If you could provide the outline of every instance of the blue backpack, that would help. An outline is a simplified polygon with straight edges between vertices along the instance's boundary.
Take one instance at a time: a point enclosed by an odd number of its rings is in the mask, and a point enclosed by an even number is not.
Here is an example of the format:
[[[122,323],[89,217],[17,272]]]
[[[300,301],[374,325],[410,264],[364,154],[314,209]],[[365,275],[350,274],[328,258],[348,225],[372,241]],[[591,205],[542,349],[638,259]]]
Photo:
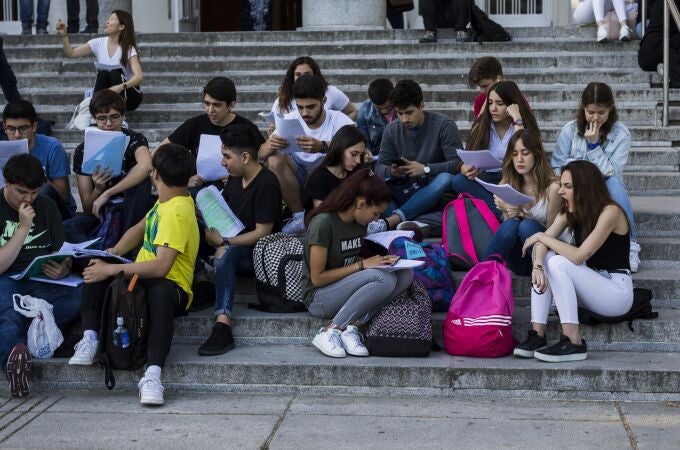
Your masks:
[[[389,254],[397,255],[404,259],[418,260],[425,261],[424,264],[414,269],[415,280],[422,283],[432,301],[433,311],[447,311],[452,298],[455,292],[454,281],[451,274],[447,255],[440,244],[428,242],[419,243],[407,237],[399,237],[392,242],[388,250]]]

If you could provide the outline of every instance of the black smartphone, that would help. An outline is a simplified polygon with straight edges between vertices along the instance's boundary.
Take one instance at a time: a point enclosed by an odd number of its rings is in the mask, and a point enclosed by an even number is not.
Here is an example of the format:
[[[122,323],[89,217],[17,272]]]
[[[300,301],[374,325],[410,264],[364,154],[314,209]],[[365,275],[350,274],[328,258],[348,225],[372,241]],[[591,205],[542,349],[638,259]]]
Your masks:
[[[396,165],[397,166],[402,166],[406,165],[406,162],[404,160],[400,159],[394,159],[393,161],[392,159],[392,164]]]

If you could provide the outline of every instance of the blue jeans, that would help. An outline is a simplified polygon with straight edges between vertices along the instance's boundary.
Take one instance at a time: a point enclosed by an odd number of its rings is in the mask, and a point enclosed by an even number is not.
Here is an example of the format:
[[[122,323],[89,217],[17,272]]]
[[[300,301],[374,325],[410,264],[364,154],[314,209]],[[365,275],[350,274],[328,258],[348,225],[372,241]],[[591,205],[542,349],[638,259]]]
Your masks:
[[[454,190],[458,193],[467,193],[476,198],[483,200],[489,207],[492,213],[494,213],[499,220],[502,220],[502,213],[496,206],[493,199],[493,195],[474,180],[471,180],[461,173],[456,175],[454,178],[453,183]],[[498,184],[500,182],[502,174],[500,172],[483,172],[477,177],[488,183]]]
[[[234,301],[237,275],[244,276],[254,276],[253,257],[253,251],[254,247],[248,246],[230,246],[222,257],[214,260],[216,287],[216,294],[215,315],[225,314],[230,317]]]
[[[4,373],[9,353],[15,344],[22,343],[27,344],[27,332],[32,319],[27,318],[14,310],[12,294],[28,295],[46,300],[53,305],[53,313],[57,325],[62,329],[76,321],[80,316],[80,311],[82,287],[76,288],[28,280],[15,281],[6,274],[0,276],[0,363]]]
[[[491,239],[484,255],[484,259],[495,254],[501,255],[505,260],[508,268],[514,273],[518,275],[530,275],[532,269],[531,248],[527,249],[526,256],[522,257],[521,251],[526,239],[536,233],[545,231],[545,227],[534,220],[528,219],[513,218],[503,221],[498,229]]]
[[[637,241],[637,233],[633,211],[627,191],[625,186],[620,178],[611,176],[606,179],[606,184],[609,192],[612,198],[624,211],[628,219],[630,230],[630,237],[631,241]]]
[[[33,0],[20,0],[20,19],[22,24],[31,26],[33,23]],[[38,0],[37,3],[36,25],[47,27],[47,21],[50,5],[50,0]]]
[[[382,217],[388,217],[393,214],[398,214],[402,221],[411,220],[429,211],[437,205],[444,193],[452,190],[452,183],[455,175],[448,173],[440,173],[425,186],[415,191],[413,195],[405,202],[399,205],[393,200],[389,205]]]

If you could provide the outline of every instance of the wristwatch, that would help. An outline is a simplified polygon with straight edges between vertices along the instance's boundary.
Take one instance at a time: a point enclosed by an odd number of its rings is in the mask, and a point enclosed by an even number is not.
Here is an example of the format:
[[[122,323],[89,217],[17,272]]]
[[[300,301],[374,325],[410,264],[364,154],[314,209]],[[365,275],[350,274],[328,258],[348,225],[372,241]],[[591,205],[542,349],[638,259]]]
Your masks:
[[[128,88],[127,83],[123,83],[123,90],[127,90]]]
[[[513,126],[523,126],[524,124],[523,120],[521,119],[516,119],[518,120],[514,120],[512,123]]]
[[[321,145],[320,152],[323,153],[327,153],[329,149],[328,143],[324,141],[321,141]]]
[[[423,168],[423,170],[426,175],[429,174],[430,174],[431,170],[432,169],[428,166],[430,165],[425,164]]]
[[[228,238],[223,238],[220,247],[223,247],[228,248],[230,245]]]

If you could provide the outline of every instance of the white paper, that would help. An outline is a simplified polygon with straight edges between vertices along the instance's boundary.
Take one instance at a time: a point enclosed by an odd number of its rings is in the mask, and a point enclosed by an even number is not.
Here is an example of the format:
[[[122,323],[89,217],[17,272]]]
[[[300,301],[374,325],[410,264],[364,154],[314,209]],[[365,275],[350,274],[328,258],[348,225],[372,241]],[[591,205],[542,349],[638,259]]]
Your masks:
[[[101,170],[108,167],[112,172],[112,176],[120,176],[122,171],[122,165],[125,151],[130,141],[130,137],[121,132],[107,131],[90,127],[85,130],[84,147],[84,152],[82,166],[83,173],[92,174],[98,165]]]
[[[307,135],[298,118],[287,119],[275,117],[276,128],[273,133],[287,140],[288,146],[280,150],[285,153],[299,152],[306,153],[303,149],[300,148],[296,141],[296,137],[303,137]]]
[[[483,171],[488,170],[502,169],[502,161],[497,159],[489,150],[479,150],[469,151],[458,149],[457,154],[466,165],[475,167]]]
[[[506,203],[512,206],[521,206],[534,201],[534,197],[519,192],[509,185],[510,184],[497,185],[485,182],[476,177],[475,180],[488,191],[497,196]]]
[[[387,249],[388,249],[390,245],[396,238],[401,237],[413,238],[416,233],[412,230],[392,230],[394,231],[389,231],[374,233],[367,235],[364,239],[371,241],[378,244]]]
[[[128,264],[132,262],[132,261],[123,257],[109,253],[103,250],[89,249],[78,249],[74,251],[74,257],[79,258],[89,258],[112,259],[120,263]]]
[[[222,143],[219,135],[213,135],[201,134],[196,162],[197,174],[206,181],[216,181],[228,176],[229,172],[221,165],[222,157]]]
[[[73,254],[77,250],[84,249],[88,248],[100,240],[102,238],[96,238],[91,240],[79,243],[72,243],[64,242],[61,248],[60,247],[59,253],[69,253]]]
[[[21,140],[9,141],[0,141],[0,188],[4,187],[5,181],[2,172],[8,160],[13,156],[19,154],[28,154],[29,152],[27,139],[19,139]]]
[[[211,185],[200,190],[196,197],[196,203],[208,228],[215,228],[223,238],[228,238],[236,236],[245,228],[242,223],[229,207],[221,194],[216,187]]]
[[[424,262],[426,261],[418,260],[399,259],[395,264],[391,265],[387,265],[373,266],[376,268],[391,272],[399,270],[416,268],[426,263]]]
[[[57,280],[49,278],[50,277],[40,275],[31,277],[28,279],[35,281],[47,283],[67,286],[72,287],[77,287],[83,284],[84,282],[82,275],[72,273],[65,277]]]

